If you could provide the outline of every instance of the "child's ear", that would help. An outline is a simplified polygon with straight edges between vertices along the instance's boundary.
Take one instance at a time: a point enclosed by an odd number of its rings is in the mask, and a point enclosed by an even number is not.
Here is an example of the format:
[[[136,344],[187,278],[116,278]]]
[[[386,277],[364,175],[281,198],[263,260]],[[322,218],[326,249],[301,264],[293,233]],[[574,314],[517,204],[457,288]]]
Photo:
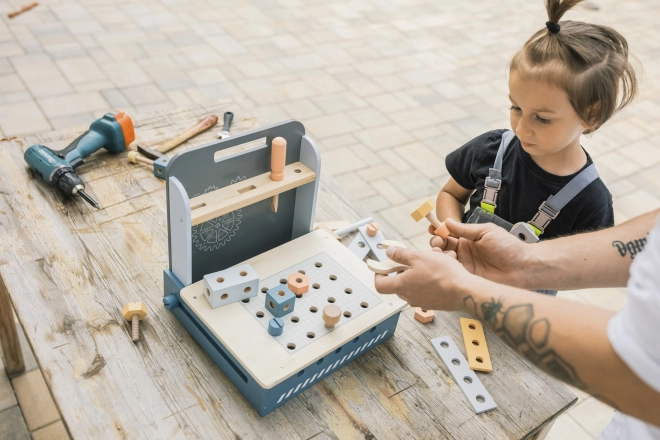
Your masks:
[[[600,110],[600,102],[596,102],[591,106],[587,112],[586,120],[582,120],[582,125],[585,129],[587,131],[593,130],[597,124],[597,116]]]

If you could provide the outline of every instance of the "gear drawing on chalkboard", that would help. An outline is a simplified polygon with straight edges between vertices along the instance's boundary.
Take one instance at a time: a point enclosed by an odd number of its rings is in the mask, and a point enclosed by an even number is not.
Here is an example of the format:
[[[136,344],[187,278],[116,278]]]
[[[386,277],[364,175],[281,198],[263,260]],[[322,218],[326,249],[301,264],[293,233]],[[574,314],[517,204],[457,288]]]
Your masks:
[[[192,240],[196,248],[205,251],[212,251],[218,249],[223,246],[234,237],[241,223],[241,209],[238,209],[221,216],[207,221],[192,228]],[[237,183],[246,179],[245,175],[242,177],[238,176],[237,178],[231,181],[231,184]],[[219,188],[212,186],[204,190],[204,194]],[[201,195],[197,193],[194,197]]]

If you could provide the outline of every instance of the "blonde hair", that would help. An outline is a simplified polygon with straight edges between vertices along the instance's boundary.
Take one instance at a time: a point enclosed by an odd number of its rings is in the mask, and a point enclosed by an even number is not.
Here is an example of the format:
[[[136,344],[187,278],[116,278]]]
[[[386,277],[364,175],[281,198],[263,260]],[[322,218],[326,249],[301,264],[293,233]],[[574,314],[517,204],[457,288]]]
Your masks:
[[[617,112],[631,102],[637,92],[638,84],[634,69],[629,60],[629,53],[627,41],[622,35],[610,27],[567,20],[560,21],[563,14],[583,0],[544,0],[549,19],[546,28],[536,32],[514,56],[510,63],[510,71],[515,71],[525,77],[548,82],[565,90],[573,107],[582,120],[592,126],[584,134],[593,133]]]

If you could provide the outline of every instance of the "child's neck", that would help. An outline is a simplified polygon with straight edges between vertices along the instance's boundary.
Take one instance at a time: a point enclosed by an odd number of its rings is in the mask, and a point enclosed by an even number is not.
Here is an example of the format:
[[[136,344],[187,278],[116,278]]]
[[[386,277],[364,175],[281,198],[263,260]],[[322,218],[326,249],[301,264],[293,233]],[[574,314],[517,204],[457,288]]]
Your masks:
[[[530,155],[533,161],[541,168],[548,173],[559,176],[565,176],[573,174],[581,170],[587,163],[587,155],[580,145],[578,138],[575,142],[553,154],[538,156]]]

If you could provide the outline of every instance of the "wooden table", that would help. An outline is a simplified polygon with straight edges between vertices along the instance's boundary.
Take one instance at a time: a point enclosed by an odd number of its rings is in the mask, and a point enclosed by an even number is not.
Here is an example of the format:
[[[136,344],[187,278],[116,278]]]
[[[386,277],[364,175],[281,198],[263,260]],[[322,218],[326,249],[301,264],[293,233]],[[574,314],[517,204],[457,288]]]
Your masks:
[[[437,312],[434,322],[424,325],[414,320],[411,309],[404,310],[394,337],[335,373],[262,419],[168,310],[163,307],[163,269],[168,266],[165,184],[146,167],[128,163],[125,153],[115,156],[103,152],[94,154],[78,171],[91,195],[104,207],[96,211],[81,200],[64,199],[45,183],[29,174],[22,153],[31,144],[40,143],[56,149],[63,148],[87,127],[0,141],[0,330],[6,368],[13,373],[22,369],[9,303],[10,299],[67,428],[74,438],[332,438],[424,438],[489,439],[542,437],[555,418],[578,400],[570,390],[525,362],[490,332],[486,332],[495,371],[478,375],[500,407],[493,411],[476,416],[428,341],[449,333],[463,350],[458,313]],[[237,133],[257,126],[248,112],[230,101],[216,105],[134,117],[137,139],[134,145],[152,146],[176,135],[209,113],[221,114],[230,109],[237,115],[231,132]],[[357,220],[369,215],[330,178],[323,175],[317,209],[317,220]],[[141,323],[141,340],[132,344],[129,326],[120,313],[125,303],[138,300],[147,303],[150,315]],[[194,139],[182,148],[212,141],[219,127]]]

